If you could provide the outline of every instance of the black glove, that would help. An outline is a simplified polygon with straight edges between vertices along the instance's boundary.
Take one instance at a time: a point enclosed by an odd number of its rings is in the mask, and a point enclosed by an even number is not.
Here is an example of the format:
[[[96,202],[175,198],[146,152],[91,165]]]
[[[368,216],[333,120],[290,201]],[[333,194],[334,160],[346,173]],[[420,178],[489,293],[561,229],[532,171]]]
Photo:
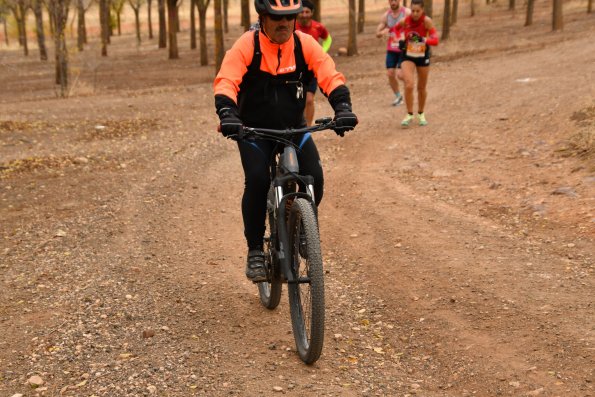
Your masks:
[[[399,48],[401,51],[405,51],[406,47],[405,42],[404,40],[399,40],[398,44]]]
[[[222,108],[218,111],[218,115],[220,119],[220,130],[224,137],[228,137],[231,135],[241,135],[243,128],[242,122],[238,114],[236,109],[226,107]]]
[[[335,115],[334,120],[336,124],[334,130],[340,137],[344,136],[344,133],[348,131],[353,130],[358,123],[357,117],[351,110],[351,106],[347,103],[340,103],[335,106]]]

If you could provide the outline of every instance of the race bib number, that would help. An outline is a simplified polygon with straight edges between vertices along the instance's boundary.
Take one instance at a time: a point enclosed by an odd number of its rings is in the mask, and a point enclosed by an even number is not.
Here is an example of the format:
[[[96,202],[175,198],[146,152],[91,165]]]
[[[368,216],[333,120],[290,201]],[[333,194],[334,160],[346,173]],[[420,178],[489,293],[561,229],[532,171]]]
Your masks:
[[[426,44],[422,42],[418,42],[408,41],[407,46],[407,56],[410,57],[417,58],[421,58],[425,56],[426,48]]]
[[[399,39],[395,33],[391,32],[390,31],[390,35],[388,37],[388,49],[391,50],[395,51],[399,51]]]
[[[389,38],[389,49],[397,51],[399,51],[399,41],[397,36],[395,35],[391,35]]]

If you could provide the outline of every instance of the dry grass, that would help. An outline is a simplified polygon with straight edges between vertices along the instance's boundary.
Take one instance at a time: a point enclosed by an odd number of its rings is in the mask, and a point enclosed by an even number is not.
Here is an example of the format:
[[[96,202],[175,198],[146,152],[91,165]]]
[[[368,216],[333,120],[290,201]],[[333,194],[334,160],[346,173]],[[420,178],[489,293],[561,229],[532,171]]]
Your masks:
[[[592,105],[574,113],[570,119],[575,122],[578,128],[576,132],[570,137],[558,151],[565,157],[577,156],[589,161],[589,170],[595,172],[595,105]]]

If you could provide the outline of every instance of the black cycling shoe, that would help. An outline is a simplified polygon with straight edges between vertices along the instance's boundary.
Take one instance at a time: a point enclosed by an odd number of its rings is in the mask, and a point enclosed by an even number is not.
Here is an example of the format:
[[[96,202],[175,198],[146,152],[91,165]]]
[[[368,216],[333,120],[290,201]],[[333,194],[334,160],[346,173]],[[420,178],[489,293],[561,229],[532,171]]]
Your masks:
[[[245,273],[248,279],[254,282],[263,282],[267,281],[267,275],[265,267],[265,253],[261,250],[249,250],[247,257],[247,260]]]

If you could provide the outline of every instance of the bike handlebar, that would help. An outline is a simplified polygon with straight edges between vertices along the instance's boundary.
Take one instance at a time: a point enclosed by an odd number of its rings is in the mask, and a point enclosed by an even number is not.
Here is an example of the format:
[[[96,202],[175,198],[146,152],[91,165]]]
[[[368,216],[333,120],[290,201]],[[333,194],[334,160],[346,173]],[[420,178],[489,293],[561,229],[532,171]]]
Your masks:
[[[308,133],[316,132],[324,130],[333,129],[336,125],[335,121],[330,117],[323,117],[315,121],[315,125],[296,129],[290,128],[281,130],[252,127],[248,127],[244,126],[240,134],[229,135],[228,138],[236,140],[242,140],[256,137],[261,138],[284,141],[297,135]]]

